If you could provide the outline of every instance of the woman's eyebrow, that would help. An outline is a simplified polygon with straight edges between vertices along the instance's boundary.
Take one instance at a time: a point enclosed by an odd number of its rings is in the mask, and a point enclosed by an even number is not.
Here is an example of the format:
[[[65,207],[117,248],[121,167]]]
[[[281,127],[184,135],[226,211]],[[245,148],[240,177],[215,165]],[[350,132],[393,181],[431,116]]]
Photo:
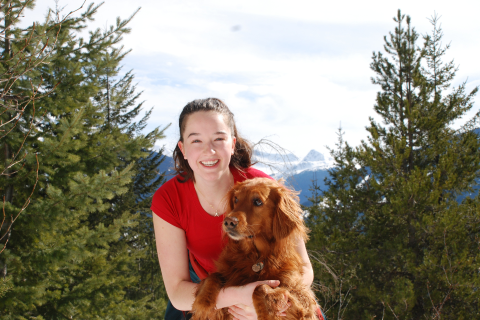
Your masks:
[[[187,138],[189,138],[191,136],[196,136],[201,134],[198,133],[190,133]]]
[[[214,134],[218,135],[220,134],[225,135],[229,134],[225,131],[217,131],[219,132],[215,132]],[[193,132],[194,133],[190,133],[187,137],[188,138],[191,136],[199,136],[200,134],[201,133],[197,133]]]

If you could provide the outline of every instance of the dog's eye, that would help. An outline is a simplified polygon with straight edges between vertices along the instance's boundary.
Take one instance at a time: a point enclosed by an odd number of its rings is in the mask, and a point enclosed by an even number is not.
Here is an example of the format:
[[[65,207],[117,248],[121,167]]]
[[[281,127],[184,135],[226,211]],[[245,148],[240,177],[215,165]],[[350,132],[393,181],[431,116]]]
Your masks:
[[[236,197],[234,197],[234,203],[236,204],[238,202],[238,198]]]
[[[255,206],[259,206],[263,205],[263,202],[262,201],[258,199],[254,199],[253,202],[253,203]]]

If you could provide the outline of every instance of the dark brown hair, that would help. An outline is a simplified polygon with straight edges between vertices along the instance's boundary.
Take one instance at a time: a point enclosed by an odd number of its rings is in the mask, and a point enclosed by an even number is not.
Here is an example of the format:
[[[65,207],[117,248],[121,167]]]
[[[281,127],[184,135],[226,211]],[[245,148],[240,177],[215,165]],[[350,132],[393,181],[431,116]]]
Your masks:
[[[187,104],[183,109],[179,118],[179,126],[180,136],[179,141],[184,142],[183,137],[186,123],[188,116],[199,111],[210,112],[215,112],[224,116],[225,121],[232,133],[232,138],[236,137],[235,149],[230,161],[230,166],[234,167],[241,172],[252,165],[252,146],[248,141],[239,136],[234,119],[234,115],[229,109],[224,102],[216,98],[209,98],[205,99],[197,99]],[[191,178],[194,182],[194,175],[192,170],[188,163],[184,158],[177,142],[173,155],[175,170],[182,178],[177,181],[184,182]]]

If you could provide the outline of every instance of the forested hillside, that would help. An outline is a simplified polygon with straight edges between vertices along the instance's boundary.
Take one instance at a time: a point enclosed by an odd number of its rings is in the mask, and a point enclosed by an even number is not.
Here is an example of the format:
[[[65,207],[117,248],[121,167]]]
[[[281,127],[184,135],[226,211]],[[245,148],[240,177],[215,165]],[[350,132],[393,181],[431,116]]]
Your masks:
[[[152,193],[164,180],[155,170],[163,159],[162,153],[153,153],[154,143],[163,137],[163,128],[157,128],[150,132],[144,132],[151,111],[145,109],[135,86],[134,72],[121,70],[122,61],[129,51],[121,46],[122,36],[129,32],[128,24],[133,16],[125,20],[117,19],[116,24],[102,31],[98,29],[90,33],[83,33],[101,6],[86,5],[73,13],[52,10],[46,20],[23,30],[17,26],[23,10],[34,6],[33,1],[1,1],[4,25],[2,29],[0,67],[2,77],[0,115],[1,119],[0,188],[3,198],[4,219],[2,223],[0,260],[2,275],[0,282],[0,318],[5,319],[162,319],[165,306],[165,293],[159,270],[152,230],[150,199],[143,196]]]
[[[472,107],[478,87],[468,93],[464,83],[453,87],[457,66],[451,61],[444,61],[448,46],[442,45],[443,35],[437,15],[431,18],[432,33],[422,36],[417,33],[410,19],[399,11],[395,19],[394,31],[385,37],[384,50],[373,53],[371,68],[375,74],[371,81],[380,87],[373,110],[382,121],[370,120],[367,140],[357,147],[352,147],[343,138],[343,132],[339,130],[337,147],[332,151],[336,164],[326,181],[326,190],[317,190],[308,217],[312,233],[308,246],[316,260],[316,278],[320,281],[321,297],[331,319],[479,319],[479,271],[478,247],[480,222],[478,194],[474,190],[478,184],[480,172],[480,140],[474,129],[478,127],[479,112],[471,120],[463,118]],[[454,129],[453,124],[460,119],[463,125]]]

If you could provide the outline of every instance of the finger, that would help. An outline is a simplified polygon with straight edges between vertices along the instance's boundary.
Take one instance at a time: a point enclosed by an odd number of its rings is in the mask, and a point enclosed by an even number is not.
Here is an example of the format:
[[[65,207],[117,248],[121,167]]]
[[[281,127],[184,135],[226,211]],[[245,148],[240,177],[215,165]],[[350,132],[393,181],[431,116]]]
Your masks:
[[[235,314],[240,316],[247,317],[253,313],[253,308],[252,308],[249,306],[242,304],[236,304],[238,305],[233,305],[229,307]]]
[[[286,303],[285,306],[278,310],[279,313],[283,313],[286,312],[291,305],[291,303]]]
[[[233,316],[235,320],[242,320],[253,319],[254,314],[251,312],[251,308],[245,305],[233,305],[229,307],[228,312]]]
[[[258,284],[257,286],[262,284],[266,284],[273,288],[274,288],[280,285],[280,281],[278,280],[267,280],[263,281],[259,281],[257,282]]]
[[[278,316],[286,316],[286,312],[291,305],[291,303],[287,294],[284,294],[283,296],[283,300],[279,305],[280,307],[277,313]]]
[[[281,312],[285,311],[291,305],[287,294],[284,293],[282,299],[278,301],[277,306],[278,310]]]
[[[234,320],[235,320],[239,319],[240,315],[235,311],[237,310],[234,310],[233,306],[231,306],[228,308],[228,312],[232,315]]]
[[[277,314],[278,316],[282,316],[283,317],[287,315],[287,313],[286,312],[291,305],[290,303],[289,303],[286,308],[283,309],[278,311]]]

